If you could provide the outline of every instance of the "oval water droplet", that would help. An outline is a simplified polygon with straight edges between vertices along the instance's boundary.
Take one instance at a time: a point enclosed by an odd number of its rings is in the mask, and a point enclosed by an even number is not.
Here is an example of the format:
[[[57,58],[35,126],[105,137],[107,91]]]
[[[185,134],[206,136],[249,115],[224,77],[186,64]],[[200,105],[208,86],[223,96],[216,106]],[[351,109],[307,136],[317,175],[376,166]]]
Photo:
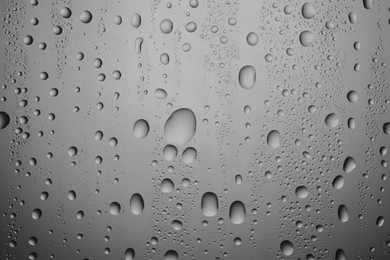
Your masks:
[[[346,260],[346,257],[343,249],[337,249],[336,252],[335,256],[335,260]]]
[[[118,215],[121,209],[121,207],[119,203],[117,202],[112,202],[109,207],[109,211],[111,215]]]
[[[130,248],[128,248],[125,252],[125,260],[134,260],[135,256],[135,252],[134,249]]]
[[[353,171],[356,167],[356,163],[354,159],[355,158],[349,157],[347,157],[344,162],[343,164],[343,168],[344,172],[349,173]]]
[[[379,216],[376,221],[376,225],[379,227],[382,227],[385,221],[384,217],[380,216]]]
[[[247,36],[246,40],[249,45],[254,46],[258,43],[258,35],[254,32],[250,32]]]
[[[160,89],[156,89],[154,93],[155,95],[158,99],[165,99],[167,97],[167,93],[164,89],[158,88]]]
[[[302,16],[307,19],[309,19],[313,18],[316,14],[316,10],[313,4],[308,2],[306,3],[302,6]]]
[[[336,176],[332,182],[332,186],[336,189],[341,189],[343,187],[344,183],[344,177],[340,175]]]
[[[149,131],[149,125],[147,121],[143,119],[140,119],[136,121],[133,127],[133,133],[136,138],[141,139],[139,138],[144,138],[148,135]]]
[[[42,211],[38,208],[37,208],[33,210],[32,214],[32,218],[36,220],[40,218],[41,218],[42,214]]]
[[[207,192],[202,196],[201,205],[201,209],[204,215],[208,217],[212,217],[216,215],[218,211],[219,207],[218,203],[218,199],[216,195],[215,194],[211,192]]]
[[[383,131],[386,135],[390,135],[390,122],[386,122],[383,126]]]
[[[143,197],[138,193],[134,193],[136,194],[133,194],[130,200],[130,211],[135,215],[139,215],[143,212],[144,208],[144,202]]]
[[[338,211],[338,216],[339,220],[343,223],[347,222],[349,219],[349,215],[348,210],[346,206],[342,204],[342,205],[339,206]]]
[[[141,24],[141,17],[139,13],[134,13],[131,17],[131,24],[134,28],[138,28]]]
[[[245,89],[250,89],[254,87],[256,80],[256,71],[254,67],[250,65],[246,65],[240,69],[238,78],[240,86]]]
[[[161,185],[161,191],[164,193],[168,193],[172,192],[174,188],[174,184],[172,180],[168,178],[166,178],[162,180]]]
[[[169,161],[173,161],[177,157],[178,151],[176,147],[172,145],[166,145],[163,150],[163,156],[165,160]]]
[[[270,147],[275,149],[279,147],[281,143],[281,136],[278,130],[273,130],[269,132],[267,136],[267,143]]]
[[[80,18],[81,22],[85,23],[89,23],[92,19],[92,14],[88,11],[83,11],[80,16]]]
[[[281,252],[285,255],[288,256],[292,255],[294,251],[294,247],[292,243],[288,240],[284,240],[280,245]]]
[[[363,0],[364,8],[367,9],[372,9],[373,7],[373,0]]]
[[[195,162],[197,158],[197,153],[196,149],[192,147],[188,147],[183,151],[182,156],[183,162],[187,164],[191,164]]]
[[[173,143],[179,146],[184,144],[190,141],[194,137],[196,130],[196,119],[195,115],[192,110],[186,108],[182,108],[173,112],[166,122],[164,128],[164,133],[166,138],[169,143]]]
[[[246,211],[244,203],[240,201],[236,201],[232,203],[230,207],[229,214],[230,221],[234,224],[240,224],[244,222],[246,215]]]

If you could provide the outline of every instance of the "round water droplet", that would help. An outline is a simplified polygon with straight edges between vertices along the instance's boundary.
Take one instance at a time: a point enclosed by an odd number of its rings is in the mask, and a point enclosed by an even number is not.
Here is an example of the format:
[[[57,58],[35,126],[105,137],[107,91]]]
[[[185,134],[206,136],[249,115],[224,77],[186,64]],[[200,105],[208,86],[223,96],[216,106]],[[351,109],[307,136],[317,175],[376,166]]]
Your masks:
[[[250,65],[245,65],[247,66],[242,67],[239,72],[238,78],[240,86],[245,89],[250,89],[254,87],[256,79],[256,71],[254,67]]]
[[[240,224],[244,222],[246,215],[246,211],[244,203],[240,201],[236,201],[232,203],[230,207],[229,214],[230,221],[234,224]]]
[[[182,229],[182,222],[178,221],[179,220],[175,220],[173,221],[172,221],[171,225],[174,230],[178,231]]]
[[[130,211],[135,215],[139,215],[143,212],[144,208],[144,202],[143,197],[138,193],[134,193],[136,194],[133,194],[130,200]]]
[[[32,218],[36,220],[40,218],[41,218],[42,214],[42,211],[41,210],[37,208],[38,209],[34,209],[32,213]]]
[[[168,178],[166,178],[162,180],[161,185],[161,191],[164,193],[168,193],[172,192],[174,188],[174,184],[172,180]]]
[[[308,2],[306,3],[302,6],[302,16],[307,19],[309,19],[313,18],[316,14],[316,10],[313,4]]]
[[[284,240],[280,245],[281,252],[285,255],[288,256],[292,255],[294,251],[294,247],[292,243],[288,240]]]
[[[304,31],[300,33],[299,39],[302,46],[307,47],[311,46],[313,42],[315,39],[315,34],[313,32],[309,31]]]
[[[197,153],[196,149],[192,147],[188,147],[183,151],[182,156],[183,162],[187,164],[191,164],[195,162],[197,158]]]
[[[278,130],[273,130],[269,132],[267,136],[267,143],[271,148],[275,149],[279,147],[281,143],[281,136]]]
[[[144,138],[148,135],[149,131],[149,125],[147,121],[143,119],[140,119],[136,121],[133,127],[133,133],[136,138],[141,139],[139,138]]]
[[[119,203],[117,202],[112,202],[109,207],[109,210],[110,214],[114,215],[118,215],[120,213],[121,207]]]
[[[127,250],[126,248],[125,255],[125,260],[134,260],[135,258],[135,253],[134,249],[130,248],[128,248]]]
[[[76,147],[74,146],[73,146],[69,148],[68,151],[68,155],[72,157],[76,155],[77,155],[78,151]]]
[[[347,98],[349,101],[349,102],[353,103],[358,101],[358,95],[356,91],[352,90],[349,93],[348,91]]]
[[[70,18],[72,13],[71,14],[71,10],[69,8],[65,7],[63,7],[62,9],[61,7],[60,14],[63,18]]]
[[[81,22],[85,23],[89,23],[92,19],[92,14],[88,11],[83,11],[80,16],[80,18]]]
[[[9,116],[6,112],[2,111],[0,113],[0,129],[4,129],[5,128],[9,125],[10,121],[10,117]]]
[[[330,113],[330,114],[326,116],[325,120],[325,124],[329,127],[333,128],[337,126],[339,124],[339,120],[336,114],[334,113]]]
[[[349,215],[348,210],[346,206],[342,204],[342,205],[339,206],[338,211],[338,216],[339,220],[343,223],[347,222],[349,219]]]
[[[179,146],[184,144],[188,142],[192,139],[195,134],[196,130],[196,119],[195,115],[192,110],[186,108],[182,108],[173,112],[166,122],[164,128],[164,133],[166,138],[169,143],[173,143]]]
[[[201,203],[201,209],[204,215],[208,217],[212,217],[216,215],[218,212],[218,200],[217,196],[213,193],[211,192],[207,192],[202,196]]]
[[[309,194],[309,192],[306,186],[298,186],[295,191],[296,196],[301,199],[302,199],[306,198]]]
[[[173,24],[171,20],[169,19],[164,19],[160,24],[160,28],[161,32],[165,33],[163,34],[168,34],[172,32],[173,28]]]
[[[173,250],[170,250],[166,252],[164,256],[164,260],[178,260],[179,257],[178,256],[177,252]]]
[[[166,145],[163,150],[163,155],[164,159],[168,161],[172,161],[177,157],[178,151],[176,147],[172,145]]]
[[[356,163],[354,159],[355,158],[349,157],[347,157],[344,162],[343,164],[343,168],[344,172],[349,173],[353,171],[356,167]]]

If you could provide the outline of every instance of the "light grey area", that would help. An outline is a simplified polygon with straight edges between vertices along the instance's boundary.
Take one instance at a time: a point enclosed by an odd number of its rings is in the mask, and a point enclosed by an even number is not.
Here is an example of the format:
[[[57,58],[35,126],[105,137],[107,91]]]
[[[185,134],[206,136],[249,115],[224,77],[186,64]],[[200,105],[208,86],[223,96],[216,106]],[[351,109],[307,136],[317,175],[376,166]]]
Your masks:
[[[114,1],[96,0],[1,0],[0,5],[0,131],[1,259],[162,259],[166,260],[189,259],[279,259],[390,260],[390,214],[388,168],[390,140],[389,90],[390,30],[390,0],[309,0],[305,1],[233,0]]]

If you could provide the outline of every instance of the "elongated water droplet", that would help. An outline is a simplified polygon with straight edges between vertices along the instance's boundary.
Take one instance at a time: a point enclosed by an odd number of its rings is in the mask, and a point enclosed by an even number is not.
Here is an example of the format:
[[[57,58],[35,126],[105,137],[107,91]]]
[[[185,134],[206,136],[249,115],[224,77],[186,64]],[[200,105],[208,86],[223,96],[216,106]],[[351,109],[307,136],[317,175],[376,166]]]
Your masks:
[[[335,256],[335,260],[346,260],[346,257],[343,249],[337,249]]]
[[[240,201],[236,201],[232,203],[230,207],[229,214],[230,221],[234,224],[240,224],[244,222],[246,215],[246,211],[244,203]]]
[[[192,147],[188,147],[183,151],[182,156],[183,162],[187,164],[191,164],[195,162],[197,158],[197,153],[196,149]]]
[[[344,183],[344,177],[340,175],[336,176],[332,182],[332,186],[336,189],[341,189],[343,187]]]
[[[218,211],[218,200],[217,196],[213,193],[211,192],[207,192],[202,196],[201,205],[201,209],[204,215],[208,217],[212,217],[216,215]]]
[[[10,118],[8,114],[6,112],[2,111],[0,113],[0,129],[3,129],[7,127],[10,122]]]
[[[347,157],[344,162],[343,164],[343,168],[344,172],[349,173],[353,171],[356,167],[356,163],[354,159],[355,158],[349,157]]]
[[[256,71],[254,67],[250,65],[246,65],[240,69],[238,79],[239,79],[239,83],[243,89],[251,89],[255,85],[256,79]]]
[[[269,132],[267,138],[267,143],[270,147],[275,149],[279,147],[281,143],[281,136],[278,130],[273,130]]]
[[[144,138],[148,135],[149,131],[149,125],[147,121],[143,119],[140,119],[136,121],[133,127],[133,133],[135,137],[141,139],[139,138]]]
[[[308,2],[306,3],[302,6],[302,16],[307,19],[309,19],[313,18],[316,14],[316,10],[313,4]]]
[[[136,194],[133,194],[130,200],[130,208],[131,212],[135,215],[139,215],[143,212],[144,208],[144,201],[142,197],[139,193],[134,193]]]
[[[339,220],[343,223],[347,222],[349,219],[349,215],[348,210],[346,206],[342,204],[342,205],[339,206],[338,211],[338,216]]]
[[[135,256],[135,252],[134,249],[130,248],[128,248],[125,252],[125,260],[134,260]]]

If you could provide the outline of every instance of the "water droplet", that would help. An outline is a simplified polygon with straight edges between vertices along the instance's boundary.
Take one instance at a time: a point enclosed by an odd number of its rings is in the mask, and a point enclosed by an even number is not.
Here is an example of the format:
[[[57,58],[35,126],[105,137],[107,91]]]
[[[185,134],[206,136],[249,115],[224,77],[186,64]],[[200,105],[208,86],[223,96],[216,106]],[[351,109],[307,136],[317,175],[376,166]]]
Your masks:
[[[330,113],[330,114],[326,116],[325,120],[325,124],[329,127],[333,128],[337,126],[339,124],[339,120],[336,114],[334,113]]]
[[[83,11],[80,16],[80,18],[81,22],[85,23],[89,23],[92,19],[92,14],[88,11]]]
[[[349,102],[353,103],[358,101],[358,95],[356,91],[352,90],[349,93],[348,91],[347,98],[349,101]]]
[[[140,14],[136,13],[134,13],[131,17],[131,24],[134,28],[138,28],[141,24],[141,18]]]
[[[162,53],[160,57],[160,62],[164,65],[165,65],[169,64],[169,55],[166,53]]]
[[[68,151],[68,155],[71,157],[75,156],[78,152],[77,148],[74,146],[73,146],[69,148]]]
[[[294,247],[292,243],[288,240],[284,240],[280,245],[281,252],[285,255],[288,256],[292,255],[294,251]]]
[[[188,147],[183,151],[182,156],[183,162],[187,164],[191,164],[195,162],[197,158],[197,153],[196,149],[192,147]]]
[[[256,77],[256,71],[254,67],[250,65],[245,65],[247,66],[242,67],[239,72],[239,78],[238,76],[239,81],[239,85],[240,84],[242,88],[247,89],[251,89],[255,85]]]
[[[281,137],[280,133],[276,130],[273,130],[269,132],[267,136],[267,143],[270,147],[275,149],[279,147],[281,143]]]
[[[240,201],[236,201],[232,203],[230,207],[229,214],[230,221],[234,224],[240,224],[244,222],[246,215],[246,211],[244,203]]]
[[[164,89],[158,88],[160,89],[156,89],[154,93],[155,95],[158,99],[165,99],[167,97],[167,93]]]
[[[178,151],[176,147],[172,145],[166,145],[163,150],[163,155],[164,159],[168,161],[172,161],[177,157]]]
[[[316,10],[313,4],[308,2],[306,3],[302,6],[302,16],[307,19],[309,19],[313,18],[316,14]]]
[[[307,47],[311,46],[313,42],[315,39],[315,34],[313,32],[309,31],[304,31],[300,33],[299,39],[302,46]]]
[[[170,250],[166,252],[164,256],[164,260],[178,260],[178,256],[177,252],[173,250]]]
[[[349,218],[349,215],[348,210],[346,206],[342,204],[342,205],[339,206],[338,211],[338,216],[339,220],[343,223],[347,222]]]
[[[135,258],[135,253],[134,249],[130,248],[128,248],[125,252],[125,260],[134,260]]]
[[[6,112],[2,111],[0,113],[0,129],[4,129],[5,128],[9,125],[10,121],[10,117],[9,116]]]
[[[197,24],[194,22],[188,22],[185,27],[186,30],[191,33],[195,31],[197,28]]]
[[[109,207],[109,210],[110,214],[114,215],[118,215],[121,209],[121,207],[119,203],[117,202],[112,202]]]
[[[162,180],[161,185],[161,191],[164,193],[168,193],[172,192],[174,188],[174,184],[172,180],[168,178],[166,178]]]
[[[182,108],[173,112],[166,122],[164,128],[164,133],[166,138],[169,143],[173,143],[180,146],[188,142],[192,139],[195,134],[196,130],[196,119],[195,115],[192,110],[186,108]]]
[[[76,192],[74,190],[70,190],[68,193],[68,196],[69,200],[75,200],[76,198]]]
[[[173,221],[172,221],[171,225],[174,230],[178,231],[182,229],[182,222],[178,221],[179,220],[175,220]]]
[[[32,218],[36,220],[40,218],[41,218],[42,214],[42,211],[41,210],[37,208],[38,209],[34,209],[32,213]]]
[[[382,227],[385,221],[384,217],[380,216],[379,216],[376,221],[376,225],[379,227]]]
[[[144,208],[144,201],[142,197],[139,193],[134,193],[136,194],[133,194],[130,200],[130,211],[135,215],[139,215],[143,212]]]
[[[250,32],[247,36],[246,40],[249,45],[253,46],[257,45],[258,41],[258,35],[254,32]]]
[[[144,138],[148,135],[149,131],[149,125],[147,121],[143,119],[140,119],[136,121],[133,127],[133,133],[136,138],[141,139],[139,138]]]
[[[346,257],[343,249],[337,249],[336,252],[335,256],[335,260],[346,260]]]
[[[386,135],[390,135],[390,122],[386,122],[383,126],[383,131]]]
[[[171,20],[169,19],[164,19],[160,24],[160,28],[161,32],[165,33],[163,34],[168,34],[172,32],[173,28],[173,24]]]
[[[295,191],[295,193],[298,198],[302,199],[306,198],[309,194],[308,190],[306,186],[298,186]]]
[[[201,209],[204,215],[208,217],[212,217],[216,215],[218,211],[218,200],[217,196],[213,193],[211,192],[207,192],[202,196],[201,205]]]
[[[62,9],[61,7],[60,14],[63,18],[70,18],[71,14],[72,14],[70,9],[66,7],[63,7]]]
[[[364,8],[367,9],[372,9],[373,7],[373,0],[363,0]]]
[[[341,189],[343,187],[344,183],[344,177],[340,175],[336,176],[332,182],[332,186],[336,189]]]
[[[349,173],[353,171],[356,167],[356,163],[354,159],[355,158],[349,157],[347,157],[344,162],[343,164],[343,168],[344,172]]]

